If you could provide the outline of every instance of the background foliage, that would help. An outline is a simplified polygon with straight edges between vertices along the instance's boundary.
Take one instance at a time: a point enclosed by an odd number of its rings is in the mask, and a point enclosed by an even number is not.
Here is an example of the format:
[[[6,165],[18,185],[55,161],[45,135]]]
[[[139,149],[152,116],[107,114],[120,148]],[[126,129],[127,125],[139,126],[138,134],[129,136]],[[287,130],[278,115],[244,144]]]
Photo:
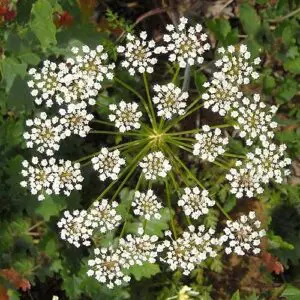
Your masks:
[[[300,69],[300,0],[203,1],[191,0],[156,1],[62,0],[0,0],[0,72],[1,76],[0,95],[0,150],[1,154],[0,169],[0,299],[52,299],[53,294],[62,299],[165,299],[177,296],[181,286],[188,285],[200,293],[195,299],[300,299],[300,243],[300,161],[300,127],[299,85]],[[57,233],[56,223],[63,209],[85,208],[91,198],[99,192],[95,176],[88,176],[82,193],[73,193],[70,198],[50,197],[39,203],[19,186],[21,161],[30,156],[23,143],[24,121],[40,109],[35,108],[26,83],[28,67],[39,65],[46,58],[60,60],[62,56],[67,55],[73,45],[87,44],[92,47],[100,43],[105,45],[112,58],[117,58],[113,44],[126,31],[131,31],[135,27],[145,29],[156,38],[160,38],[161,30],[169,20],[183,14],[206,25],[213,46],[234,44],[243,41],[249,46],[251,52],[263,58],[262,74],[259,86],[251,86],[252,91],[264,93],[268,102],[279,105],[277,120],[281,127],[277,135],[279,141],[288,145],[289,155],[294,160],[292,174],[288,183],[279,186],[274,185],[259,199],[248,201],[236,201],[217,169],[201,170],[201,176],[212,183],[218,199],[230,214],[255,209],[269,228],[268,239],[262,256],[255,258],[251,257],[239,259],[234,257],[228,261],[215,260],[207,262],[203,267],[196,270],[190,278],[185,278],[179,273],[166,272],[157,265],[132,270],[135,279],[130,287],[110,291],[85,274],[85,263],[89,251],[85,249],[75,249],[60,240]],[[84,145],[74,138],[62,151],[62,155],[72,159],[81,156],[105,141],[88,140]],[[161,220],[147,225],[148,230],[160,236],[167,227],[171,212],[166,209]],[[210,70],[208,65],[193,72],[191,87],[200,90]],[[129,187],[121,191],[120,200],[125,212],[132,193]],[[213,210],[206,219],[206,224],[215,227],[220,217],[218,211]],[[116,89],[111,101],[121,98]],[[242,145],[237,142],[234,147],[241,149]],[[197,165],[190,165],[198,172]],[[131,223],[132,231],[137,224]],[[197,122],[195,118],[188,122]],[[109,242],[104,240],[100,244]]]

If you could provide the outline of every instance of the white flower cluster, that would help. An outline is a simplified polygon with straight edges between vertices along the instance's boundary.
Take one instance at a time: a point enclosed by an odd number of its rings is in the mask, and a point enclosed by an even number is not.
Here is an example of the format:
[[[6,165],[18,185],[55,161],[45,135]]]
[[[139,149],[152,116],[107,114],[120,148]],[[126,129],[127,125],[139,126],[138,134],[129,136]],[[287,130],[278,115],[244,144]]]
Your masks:
[[[120,151],[118,150],[110,151],[106,148],[105,147],[101,148],[100,153],[98,156],[92,158],[93,169],[99,172],[99,180],[104,181],[108,178],[112,178],[110,179],[115,180],[117,179],[121,169],[121,165],[125,165],[125,161],[124,159],[120,157]]]
[[[223,56],[220,59],[216,61],[215,66],[221,70],[213,73],[213,78],[211,82],[207,82],[203,85],[207,90],[202,96],[205,101],[204,106],[206,108],[211,108],[213,112],[218,112],[221,116],[225,116],[230,109],[235,109],[241,106],[240,101],[243,96],[243,94],[240,88],[242,84],[249,84],[251,79],[257,79],[260,75],[255,71],[254,66],[260,64],[260,58],[251,59],[251,55],[246,45],[240,45],[238,48],[231,45],[225,50],[223,47],[219,48],[217,52]]]
[[[114,286],[118,286],[124,283],[128,283],[131,279],[127,272],[129,268],[134,265],[142,265],[146,262],[155,263],[157,255],[157,248],[155,244],[158,240],[158,236],[151,236],[140,233],[140,236],[127,235],[126,237],[119,240],[119,245],[115,248],[111,246],[108,248],[94,249],[95,258],[88,261],[89,269],[87,273],[89,276],[93,276],[100,282],[106,284],[108,288],[113,288]]]
[[[262,237],[265,236],[265,230],[260,230],[261,226],[261,222],[256,219],[255,212],[251,211],[248,216],[242,215],[238,221],[234,221],[228,220],[226,224],[227,225],[224,231],[224,235],[220,238],[222,242],[226,244],[225,250],[226,254],[234,253],[238,255],[244,255],[251,252],[256,255],[261,251],[259,247]]]
[[[198,156],[203,160],[207,160],[210,162],[214,162],[217,157],[225,152],[225,147],[228,143],[229,142],[227,137],[222,137],[221,135],[222,131],[218,128],[217,127],[214,131],[207,125],[205,125],[201,128],[203,129],[203,133],[196,134],[195,137],[197,141],[198,142],[194,144],[193,153],[193,154]]]
[[[153,190],[149,189],[146,193],[142,193],[138,191],[135,192],[134,199],[132,203],[133,211],[135,215],[141,216],[147,220],[154,219],[152,218],[158,219],[162,218],[159,212],[162,207],[162,204],[157,200],[157,196],[154,194]]]
[[[88,113],[86,109],[86,103],[84,102],[75,104],[71,103],[66,108],[62,108],[59,110],[60,118],[60,123],[63,127],[62,138],[68,137],[72,134],[78,135],[81,137],[86,137],[90,130],[89,122],[94,118],[93,115]]]
[[[118,207],[118,203],[114,200],[110,205],[107,199],[102,199],[101,202],[97,201],[94,202],[87,218],[91,221],[91,226],[98,229],[96,230],[102,233],[105,233],[112,230],[117,227],[122,219],[122,217],[121,216],[117,214],[116,208]]]
[[[189,19],[182,17],[176,29],[173,25],[169,24],[166,28],[169,33],[163,36],[164,41],[167,42],[166,50],[170,53],[169,57],[169,61],[179,63],[180,68],[184,68],[188,65],[202,64],[204,60],[203,56],[204,52],[210,49],[210,44],[206,42],[208,37],[206,33],[202,33],[202,27],[199,23],[195,26],[190,26],[187,30],[186,26]]]
[[[41,103],[46,102],[46,107],[51,107],[53,104],[53,98],[60,90],[62,86],[62,79],[68,72],[67,66],[63,63],[57,64],[48,60],[45,60],[42,67],[40,71],[36,70],[35,68],[31,68],[28,72],[32,79],[28,82],[28,86],[31,90],[31,94],[35,99],[36,104],[40,105]]]
[[[167,172],[171,170],[172,166],[170,164],[169,160],[165,158],[164,154],[160,151],[156,151],[158,152],[153,152],[148,154],[148,155],[143,158],[139,165],[142,169],[143,174],[144,172],[145,179],[150,180],[156,180],[158,176],[159,177],[163,177],[163,178],[167,176]]]
[[[215,62],[216,67],[220,68],[222,73],[226,75],[227,80],[232,83],[239,85],[245,84],[249,84],[251,79],[256,79],[260,76],[255,70],[254,66],[260,64],[261,60],[258,58],[252,59],[251,54],[248,50],[246,45],[242,44],[239,46],[234,46],[230,45],[226,49],[222,47],[218,49],[218,53],[222,54],[222,58]]]
[[[213,75],[213,79],[209,82],[204,83],[203,85],[206,89],[206,92],[202,96],[204,103],[204,108],[209,109],[211,106],[211,110],[218,113],[222,116],[225,116],[229,110],[233,108],[238,102],[242,98],[243,94],[235,84],[228,81],[225,75],[221,72],[214,72]]]
[[[90,237],[91,238],[93,233],[93,229],[90,225],[90,221],[87,220],[87,211],[83,210],[79,211],[80,210],[74,210],[73,214],[68,211],[64,211],[64,215],[57,224],[61,230],[60,235],[61,239],[66,241],[78,248],[82,245],[87,246],[91,245]]]
[[[133,236],[130,234],[124,238],[120,239],[119,243],[119,247],[123,250],[122,256],[126,261],[125,267],[128,268],[134,265],[142,265],[147,262],[151,263],[155,263],[157,258],[158,254],[156,243],[158,241],[158,237],[154,235],[150,236],[146,234],[144,234],[142,229],[138,229],[138,236]]]
[[[75,210],[72,215],[69,211],[64,211],[64,216],[57,224],[61,231],[60,235],[62,239],[67,241],[72,244],[78,248],[82,245],[87,246],[91,245],[90,239],[95,232],[105,233],[114,229],[119,225],[121,220],[121,216],[117,214],[116,209],[118,205],[117,201],[110,204],[104,198],[101,202],[95,201],[92,208],[88,211],[84,210]]]
[[[101,83],[106,77],[109,81],[113,79],[113,71],[115,67],[115,63],[105,64],[108,59],[108,53],[104,52],[104,48],[102,45],[98,45],[95,50],[92,50],[86,45],[81,48],[75,47],[71,49],[75,56],[74,60],[70,59],[66,62],[72,65],[72,74],[79,74],[80,78],[83,78],[87,85],[99,91],[101,87]]]
[[[94,251],[95,258],[88,260],[88,264],[89,268],[87,275],[91,277],[92,276],[101,283],[107,284],[107,287],[111,289],[124,283],[128,283],[131,278],[123,272],[125,261],[121,256],[122,251],[120,249],[116,249],[111,246],[107,248],[95,248]]]
[[[23,169],[21,173],[26,179],[19,184],[24,187],[28,187],[32,195],[38,195],[38,200],[44,200],[45,195],[58,194],[62,193],[69,197],[71,191],[76,190],[81,190],[82,188],[81,182],[83,181],[83,177],[81,176],[80,165],[79,163],[74,163],[74,164],[70,161],[59,160],[57,164],[55,158],[51,158],[48,160],[44,159],[40,161],[37,157],[32,157],[31,165],[27,160],[23,161]]]
[[[138,110],[138,105],[136,102],[128,103],[121,101],[118,105],[118,106],[114,104],[109,105],[109,109],[114,113],[110,114],[109,117],[110,121],[114,122],[116,127],[118,128],[120,132],[131,131],[129,130],[135,129],[139,129],[141,125],[139,121],[139,120],[142,116],[142,112]]]
[[[290,170],[285,168],[291,165],[291,158],[284,157],[286,148],[287,148],[285,144],[282,144],[278,146],[274,143],[270,143],[261,148],[256,148],[254,153],[248,153],[247,155],[248,159],[253,161],[257,168],[257,172],[261,178],[261,181],[266,184],[271,180],[273,180],[277,183],[281,184],[286,176],[290,174]]]
[[[244,195],[250,198],[257,194],[261,194],[264,190],[262,186],[261,178],[258,176],[255,164],[250,161],[243,162],[239,160],[235,163],[235,168],[231,168],[226,175],[226,179],[230,182],[231,188],[231,193],[235,194],[237,198],[242,198]]]
[[[173,83],[169,83],[165,85],[160,85],[156,84],[153,89],[156,93],[152,100],[155,105],[156,103],[157,111],[158,109],[157,115],[166,119],[171,119],[175,115],[184,115],[186,106],[186,101],[188,97],[188,93],[183,91],[178,87],[176,87]]]
[[[159,54],[163,48],[159,47],[155,47],[155,43],[154,40],[147,41],[147,33],[144,31],[140,33],[139,38],[129,33],[127,34],[126,39],[127,37],[127,42],[125,46],[117,46],[117,52],[123,54],[125,58],[121,63],[122,67],[126,68],[131,76],[134,76],[136,72],[143,73],[147,72],[148,73],[153,73],[153,67],[157,62],[157,58],[153,57],[153,54]]]
[[[51,107],[54,103],[61,105],[65,103],[86,101],[92,105],[96,103],[94,99],[101,88],[101,83],[105,78],[112,79],[113,75],[114,64],[106,64],[108,57],[107,53],[103,52],[103,46],[99,45],[95,50],[91,50],[88,46],[82,46],[81,49],[74,47],[72,51],[76,58],[69,58],[64,62],[58,64],[49,61],[45,61],[41,70],[39,71],[33,68],[28,71],[32,78],[28,83],[28,85],[31,89],[31,93],[35,98],[35,102],[38,104],[45,102],[47,107]]]
[[[272,106],[269,108],[262,102],[260,100],[260,94],[254,94],[253,101],[246,97],[242,98],[242,106],[239,107],[231,112],[231,116],[237,120],[237,124],[234,125],[234,128],[239,130],[239,136],[246,139],[246,145],[252,145],[254,140],[258,138],[263,142],[273,138],[274,134],[273,130],[277,127],[277,123],[271,120],[273,117],[277,110],[277,106]]]
[[[251,152],[247,154],[247,160],[243,162],[239,160],[236,163],[235,168],[231,168],[226,176],[227,180],[229,180],[231,185],[231,192],[236,195],[237,198],[242,198],[244,194],[248,197],[253,197],[256,193],[261,194],[264,190],[261,184],[266,184],[273,180],[278,183],[282,183],[285,176],[289,175],[290,171],[285,168],[291,164],[291,158],[284,158],[286,147],[284,144],[278,146],[273,143],[272,144],[268,144],[264,147],[255,149],[254,153]]]
[[[59,122],[59,117],[54,117],[50,119],[47,118],[47,114],[44,112],[42,112],[39,117],[32,119],[26,120],[26,125],[31,129],[23,134],[23,136],[26,141],[26,146],[29,148],[37,147],[37,151],[41,153],[45,153],[46,155],[51,156],[58,150],[60,146],[59,143],[62,138],[61,135],[63,131],[63,126]]]
[[[208,214],[209,210],[209,207],[211,207],[215,205],[215,201],[211,200],[208,196],[208,192],[207,190],[199,191],[201,190],[197,187],[191,188],[188,187],[183,190],[186,192],[182,195],[178,202],[178,206],[183,207],[184,212],[187,216],[191,216],[193,219],[197,219],[202,215]]]
[[[171,240],[166,240],[161,243],[158,248],[160,252],[165,250],[166,257],[160,259],[168,265],[173,272],[178,269],[182,269],[184,275],[189,275],[192,270],[197,266],[210,257],[216,257],[217,253],[217,247],[221,244],[220,240],[214,237],[215,231],[214,229],[210,229],[206,230],[204,225],[198,226],[198,232],[196,232],[196,228],[191,225],[188,227],[188,231],[183,232],[182,236],[174,240],[171,237],[171,232],[169,231],[165,232],[165,235],[171,238]]]

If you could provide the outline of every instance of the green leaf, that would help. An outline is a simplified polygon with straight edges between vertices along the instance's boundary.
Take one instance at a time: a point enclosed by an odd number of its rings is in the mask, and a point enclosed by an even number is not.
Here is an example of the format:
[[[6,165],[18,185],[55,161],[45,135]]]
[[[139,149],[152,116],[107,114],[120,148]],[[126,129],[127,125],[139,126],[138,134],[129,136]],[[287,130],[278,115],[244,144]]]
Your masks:
[[[66,207],[66,204],[63,198],[56,197],[46,196],[44,200],[39,203],[41,204],[37,207],[36,212],[37,214],[41,215],[44,219],[45,221],[49,221],[50,217],[54,216],[58,216],[62,210]]]
[[[69,299],[79,299],[80,296],[82,292],[80,286],[82,279],[74,275],[70,276],[64,276],[63,279],[64,279],[62,285],[63,290],[65,291]]]
[[[204,92],[205,88],[204,89],[203,84],[207,81],[207,77],[200,71],[195,71],[194,74],[194,81],[198,91],[201,93]]]
[[[30,28],[34,33],[41,44],[42,48],[48,48],[50,44],[56,45],[56,28],[53,22],[53,16],[54,10],[51,4],[46,0],[39,0],[32,6],[32,18],[30,22]]]
[[[240,300],[240,294],[238,289],[233,295],[232,294],[231,300]]]
[[[127,213],[131,206],[131,203],[133,199],[134,194],[134,190],[129,190],[129,188],[123,188],[120,193],[119,196],[121,201],[117,208],[118,213],[124,218],[127,216]]]
[[[33,65],[37,65],[40,61],[40,57],[37,55],[31,52],[26,52],[28,53],[23,53],[18,56],[19,59],[28,64]]]
[[[222,44],[224,44],[227,36],[231,31],[231,26],[228,20],[226,19],[216,19],[214,20],[209,20],[207,23],[208,28],[214,33],[217,39],[218,40],[222,42]]]
[[[168,208],[164,208],[160,210],[161,217],[159,220],[155,219],[152,220],[147,222],[145,230],[145,233],[151,235],[156,235],[160,237],[163,237],[163,231],[169,229],[169,223],[174,214],[174,211],[172,211]]]
[[[240,18],[243,28],[245,32],[246,33],[250,35],[255,35],[259,31],[261,24],[261,20],[257,13],[255,9],[247,3],[244,3],[240,5]]]
[[[7,98],[7,104],[10,110],[11,109],[15,109],[20,111],[24,109],[29,110],[33,108],[34,107],[33,103],[34,105],[33,99],[29,91],[26,81],[22,80],[18,75],[14,81]]]
[[[294,97],[298,90],[298,85],[296,81],[292,78],[288,78],[278,87],[277,92],[277,97],[276,97],[279,103],[287,102],[288,101],[292,98]]]
[[[271,92],[276,86],[276,82],[274,77],[270,75],[266,75],[263,80],[263,86],[265,91],[267,92]]]
[[[0,69],[4,82],[5,80],[6,87],[6,91],[7,93],[10,89],[16,76],[18,75],[22,78],[25,76],[26,72],[27,65],[25,63],[21,63],[17,60],[15,58],[7,57],[6,58],[0,61]]]
[[[271,232],[268,232],[268,245],[270,248],[271,249],[277,249],[281,248],[284,249],[293,250],[294,248],[295,247],[291,244],[285,241],[279,236],[274,234],[273,231],[269,231]]]
[[[150,278],[160,272],[160,268],[158,264],[152,264],[148,262],[141,265],[135,265],[131,267],[130,266],[129,272],[134,276],[136,280],[140,280],[143,278]]]
[[[227,198],[223,207],[223,208],[227,213],[231,211],[236,205],[237,200],[235,196],[230,193]]]
[[[299,300],[300,298],[300,289],[297,288],[290,284],[289,283],[281,295],[282,296],[286,297],[287,300]]]
[[[288,59],[284,64],[284,66],[283,64],[285,70],[291,72],[291,73],[300,74],[300,56],[299,56],[294,59]]]

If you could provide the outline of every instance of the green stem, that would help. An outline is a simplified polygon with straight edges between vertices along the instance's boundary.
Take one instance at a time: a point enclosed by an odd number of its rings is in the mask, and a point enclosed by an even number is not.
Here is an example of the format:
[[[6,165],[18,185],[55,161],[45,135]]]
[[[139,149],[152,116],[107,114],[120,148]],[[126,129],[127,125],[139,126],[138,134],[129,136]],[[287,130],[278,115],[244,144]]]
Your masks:
[[[172,139],[168,139],[168,142],[174,145],[175,145],[180,148],[188,152],[193,153],[193,151],[187,147],[193,147],[191,146],[186,144],[179,141],[176,141]]]
[[[115,77],[114,80],[118,83],[137,96],[141,101],[151,122],[151,123],[153,122],[150,111],[149,110],[148,106],[143,96],[133,88],[129,85],[123,81],[118,78]]]
[[[149,88],[147,77],[147,73],[145,71],[143,74],[144,85],[146,90],[147,100],[148,98],[148,103],[150,110],[150,111],[152,115],[152,120],[151,122],[155,129],[157,127],[155,115],[154,109],[153,107],[150,93]]]
[[[127,181],[134,172],[138,164],[141,157],[142,156],[146,153],[151,146],[151,143],[149,143],[146,147],[145,146],[139,154],[138,154],[134,160],[135,161],[131,164],[131,168],[130,170],[124,179],[121,183],[118,188],[114,194],[111,199],[111,201],[113,201],[121,190]]]
[[[96,130],[92,130],[94,131],[90,131],[90,133],[95,134],[106,134],[115,135],[132,136],[144,136],[146,135],[136,132],[138,133],[132,132],[126,132],[122,133],[120,132],[106,131]]]
[[[167,135],[172,136],[181,135],[194,133],[198,133],[204,130],[202,128],[198,128],[196,129],[184,131],[179,132],[167,133]]]
[[[227,170],[231,169],[218,161],[216,160],[212,162],[214,164],[218,166]]]
[[[139,145],[139,144],[148,140],[148,138],[145,138],[141,139],[125,143],[123,143],[119,145],[108,148],[109,150],[113,150],[120,149],[122,150],[133,147],[134,146]]]
[[[295,10],[284,16],[282,16],[272,20],[269,21],[273,23],[278,23],[283,21],[288,18],[297,14],[300,13],[300,7]]]
[[[203,189],[205,189],[205,188],[201,183],[194,175],[184,164],[176,155],[177,160],[182,166],[193,180]],[[227,219],[231,220],[231,217],[226,213],[221,205],[216,201],[215,202],[217,206]]]
[[[224,153],[221,155],[228,157],[238,158],[242,158],[244,159],[247,157],[245,155],[241,155],[229,153]]]
[[[172,79],[172,83],[175,84],[176,81],[180,71],[180,68],[178,64],[176,67],[176,69],[174,75]]]
[[[173,120],[165,129],[164,132],[166,132],[172,127],[176,124],[180,122],[195,111],[201,108],[204,104],[203,103],[201,104],[196,107],[195,107],[189,111],[188,111],[183,115],[178,118]]]
[[[92,121],[91,119],[91,122],[96,123],[102,124],[115,127],[115,125],[113,123],[105,121],[93,119]]]
[[[142,101],[144,101],[144,97],[143,99],[142,95],[129,85],[123,81],[116,77],[114,77],[114,80],[118,83],[124,87],[128,90],[132,92],[134,94]]]
[[[209,127],[213,129],[218,128],[224,128],[233,127],[233,125],[231,124],[221,124],[219,125],[211,126]]]
[[[195,144],[196,140],[196,139],[193,138],[183,137],[172,136],[172,138],[173,140],[186,141],[194,142]]]
[[[170,214],[172,210],[172,208],[170,194],[168,180],[165,180],[166,191],[167,203],[170,210]],[[172,216],[171,218],[171,226],[173,234],[175,238],[176,239],[177,239],[177,235],[175,226],[174,221]]]
[[[125,229],[127,225],[129,212],[131,208],[131,204],[127,209],[125,217],[125,221],[122,228],[119,238],[122,238],[125,232]],[[142,172],[140,175],[134,191],[133,196],[134,197],[137,190],[138,190],[142,180],[143,176]]]
[[[150,143],[144,147],[139,153],[131,164],[126,167],[120,174],[117,180],[111,182],[103,192],[97,197],[95,201],[99,200],[113,187],[126,172],[128,172],[129,169],[133,167],[131,166],[137,164],[138,161],[143,154],[147,151],[148,151],[149,147],[151,146]],[[134,171],[134,168],[133,169]]]

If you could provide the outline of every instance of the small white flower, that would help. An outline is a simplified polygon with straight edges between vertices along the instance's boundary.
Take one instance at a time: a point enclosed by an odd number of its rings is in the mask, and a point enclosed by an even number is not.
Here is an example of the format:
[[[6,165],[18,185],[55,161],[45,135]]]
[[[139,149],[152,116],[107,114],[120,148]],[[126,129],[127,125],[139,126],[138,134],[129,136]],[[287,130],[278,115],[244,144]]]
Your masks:
[[[141,73],[153,73],[153,66],[157,63],[157,59],[152,54],[162,52],[158,50],[161,48],[155,48],[155,44],[154,40],[147,41],[147,36],[146,32],[141,32],[139,38],[129,33],[127,34],[126,39],[127,37],[127,42],[125,46],[121,46],[117,47],[117,52],[124,55],[124,59],[121,63],[122,67],[126,68],[132,77],[136,72]]]
[[[234,253],[238,255],[244,255],[248,253],[257,254],[261,251],[259,247],[262,237],[265,236],[265,230],[260,230],[261,226],[260,222],[256,220],[255,212],[251,211],[248,216],[242,215],[239,220],[235,221],[228,220],[226,228],[224,230],[224,235],[219,239],[224,243],[226,243],[225,253],[227,254]]]
[[[158,219],[162,218],[159,212],[162,207],[162,205],[158,200],[157,202],[157,197],[151,189],[146,192],[147,193],[142,193],[138,191],[135,192],[134,201],[133,199],[132,205],[135,209],[133,211],[135,215],[138,215],[143,217],[147,220],[149,220],[153,218]]]
[[[86,105],[85,101],[77,104],[69,104],[66,109],[62,109],[62,107],[59,111],[60,116],[61,114],[60,123],[64,128],[63,133],[63,137],[67,137],[73,134],[79,135],[81,137],[86,137],[90,130],[89,122],[93,119],[93,115],[88,113],[86,109]]]
[[[53,156],[54,152],[58,150],[60,146],[59,143],[62,138],[63,126],[59,122],[59,118],[55,117],[48,119],[46,113],[42,112],[39,117],[37,117],[32,120],[30,119],[26,121],[26,125],[30,128],[30,131],[24,132],[23,136],[26,141],[26,145],[28,148],[32,148],[36,147],[37,151],[41,153],[45,153],[48,156]]]
[[[91,222],[91,226],[96,229],[102,233],[113,230],[115,228],[120,224],[121,219],[122,219],[120,215],[118,215],[116,209],[118,205],[118,203],[114,201],[110,204],[109,204],[107,199],[104,199],[100,201],[102,202],[96,201],[94,202],[90,211],[87,217],[87,219]]]
[[[81,72],[74,72],[74,74],[68,74],[61,79],[62,85],[59,92],[55,96],[55,102],[59,105],[67,104],[72,103],[78,103],[83,101],[88,103],[89,105],[93,105],[97,102],[93,99],[95,99],[101,87],[101,85],[93,83],[95,79],[91,78],[91,83],[87,82],[88,78],[83,78]]]
[[[45,195],[58,194],[63,193],[68,197],[73,190],[81,190],[82,186],[81,184],[84,179],[81,174],[80,167],[80,163],[73,163],[70,161],[59,160],[57,164],[55,159],[51,158],[48,160],[44,159],[39,161],[37,157],[33,157],[31,166],[27,160],[23,162],[23,169],[21,173],[27,180],[22,181],[21,184],[24,187],[28,187],[33,195],[39,195],[37,200],[43,200],[45,197]]]
[[[193,219],[197,219],[202,215],[208,214],[209,210],[209,207],[211,207],[215,205],[215,201],[211,200],[208,196],[208,192],[207,190],[199,191],[201,190],[197,187],[191,188],[188,187],[183,190],[186,192],[182,195],[178,202],[178,206],[183,207],[184,212],[187,216],[191,216]]]
[[[81,176],[80,164],[78,163],[73,163],[69,160],[65,161],[61,159],[62,160],[59,160],[58,164],[53,164],[52,166],[52,170],[55,175],[55,177],[53,183],[52,188],[55,194],[59,194],[62,193],[67,196],[69,196],[73,190],[81,190],[82,188],[82,184],[81,184],[84,179],[82,175]]]
[[[34,68],[31,68],[28,73],[32,78],[28,83],[29,88],[31,89],[31,94],[35,99],[36,104],[41,105],[44,101],[47,107],[51,107],[53,104],[53,97],[59,92],[61,88],[61,84],[60,80],[67,74],[69,70],[66,64],[63,63],[57,64],[48,60],[44,60],[42,68],[39,71]]]
[[[182,270],[184,275],[188,275],[200,264],[208,258],[217,256],[217,247],[221,244],[220,239],[214,238],[215,230],[211,229],[206,230],[204,225],[198,227],[198,232],[195,231],[195,227],[191,225],[181,236],[174,241],[171,237],[171,233],[167,232],[166,231],[165,235],[171,238],[171,241],[167,240],[163,241],[159,248],[164,249],[164,251],[166,256],[161,258],[161,261],[169,265],[170,269],[173,271],[180,269]]]
[[[256,148],[253,154],[252,152],[247,153],[247,158],[244,162],[240,161],[236,161],[236,167],[230,169],[226,177],[230,181],[231,187],[231,191],[238,199],[244,196],[251,197],[264,192],[262,185],[267,184],[272,180],[278,183],[282,183],[285,176],[289,175],[290,171],[285,168],[291,164],[291,158],[284,158],[286,147],[286,145],[280,145],[279,147],[272,143],[265,141],[262,148]]]
[[[73,63],[72,74],[80,73],[81,78],[84,78],[88,85],[93,86],[98,90],[101,88],[101,83],[105,78],[111,80],[113,79],[113,71],[115,67],[115,63],[107,64],[108,57],[107,53],[103,51],[104,49],[103,45],[98,45],[95,50],[92,50],[86,45],[82,47],[81,53],[78,48],[76,49],[72,49],[74,54],[76,54],[74,61],[73,59],[68,60],[69,63]]]
[[[210,49],[210,44],[206,42],[208,37],[206,33],[202,33],[202,26],[199,24],[186,28],[187,19],[182,16],[176,32],[174,25],[167,25],[166,29],[170,32],[162,37],[167,44],[166,49],[170,54],[169,57],[169,61],[179,63],[180,68],[184,68],[188,65],[203,64],[203,56],[204,52]]]
[[[51,158],[48,160],[44,159],[40,161],[37,157],[32,157],[31,164],[26,160],[22,162],[23,168],[21,173],[25,180],[20,183],[22,187],[27,187],[30,191],[32,195],[38,195],[38,200],[44,200],[45,195],[49,195],[53,194],[52,186],[55,179],[56,175],[53,171],[52,167],[55,163],[55,159]]]
[[[230,82],[225,73],[219,72],[215,72],[213,75],[213,79],[209,82],[204,83],[203,85],[206,89],[206,92],[202,96],[204,103],[204,108],[208,109],[209,107],[214,112],[218,112],[221,116],[225,116],[228,111],[233,107],[236,107],[239,103],[239,99],[241,99],[243,95],[241,91],[240,93],[239,86],[234,82]]]
[[[107,248],[98,248],[94,249],[94,255],[95,255],[94,259],[88,260],[88,265],[89,269],[87,273],[88,276],[92,276],[101,283],[106,285],[107,287],[111,289],[122,284],[130,281],[130,277],[122,272],[124,265],[125,261],[121,256],[121,252],[118,248],[116,249],[111,246]]]
[[[229,142],[227,137],[222,137],[221,135],[221,131],[218,127],[214,130],[213,130],[207,125],[205,125],[201,128],[203,129],[203,133],[196,134],[195,137],[197,141],[198,142],[194,144],[193,154],[198,156],[203,160],[207,160],[211,162],[215,161],[216,157],[223,154],[225,151],[225,147],[228,143]]]
[[[122,158],[120,158],[120,151],[118,150],[110,151],[106,148],[104,147],[100,150],[100,154],[91,160],[93,165],[94,170],[95,170],[99,172],[99,180],[104,181],[108,178],[112,178],[110,179],[115,180],[117,179],[121,169],[121,165],[125,165],[125,160]]]
[[[164,155],[161,151],[156,151],[158,152],[153,152],[148,154],[148,155],[143,158],[139,165],[141,167],[146,179],[149,180],[156,180],[158,176],[159,177],[165,177],[167,176],[167,172],[171,170],[171,166],[169,160],[166,159]]]
[[[261,148],[256,148],[254,153],[248,153],[247,155],[248,159],[251,159],[255,165],[257,169],[257,173],[260,175],[262,182],[267,184],[270,180],[274,180],[277,183],[281,184],[286,176],[290,175],[290,170],[286,168],[291,164],[291,158],[284,157],[286,148],[287,148],[285,144],[282,144],[278,146],[273,143],[269,143],[266,141]]]
[[[120,130],[119,131],[123,133],[123,132],[128,131],[134,129],[139,129],[141,125],[139,121],[139,120],[142,116],[142,112],[138,110],[138,104],[134,102],[130,103],[127,103],[123,101],[121,101],[118,106],[114,105],[114,104],[109,106],[110,111],[114,114],[110,114],[109,117],[110,121],[114,122],[116,127]]]
[[[261,194],[264,190],[262,186],[262,182],[260,174],[257,171],[257,169],[254,163],[250,161],[245,161],[243,164],[242,161],[236,161],[236,167],[230,169],[228,174],[226,175],[226,179],[230,182],[231,188],[231,192],[236,195],[237,198],[242,198],[244,195],[250,198],[253,197],[257,194]]]
[[[121,254],[121,256],[125,263],[122,265],[126,268],[129,268],[134,265],[142,265],[147,262],[150,263],[155,263],[158,255],[158,251],[156,243],[158,241],[158,237],[154,235],[150,236],[145,234],[141,231],[138,236],[133,236],[130,234],[126,235],[126,237],[119,240],[119,247]]]
[[[264,103],[260,101],[260,95],[255,93],[252,100],[245,97],[242,100],[242,106],[238,107],[231,112],[231,116],[237,120],[237,124],[233,127],[239,130],[239,136],[245,139],[248,146],[252,145],[254,140],[258,138],[262,141],[273,138],[274,134],[273,130],[277,127],[277,123],[271,120],[278,109],[275,106],[267,107]]]
[[[182,92],[182,90],[174,85],[173,83],[169,83],[165,85],[160,85],[156,84],[153,88],[157,95],[153,97],[153,103],[156,104],[157,110],[158,110],[157,115],[162,117],[165,119],[171,119],[175,115],[184,115],[186,106],[186,101],[188,97],[188,92]]]
[[[216,61],[215,65],[220,68],[222,73],[226,74],[226,78],[227,78],[229,82],[235,85],[249,84],[252,79],[257,79],[260,75],[255,71],[254,66],[260,64],[260,58],[252,59],[251,54],[247,50],[247,46],[242,44],[242,45],[236,47],[234,46],[228,46],[227,51],[223,48],[218,49],[218,52],[222,55],[220,59]]]
[[[78,248],[82,245],[87,246],[91,245],[90,239],[93,233],[93,229],[90,225],[86,218],[88,212],[84,210],[79,211],[77,210],[72,213],[68,211],[64,211],[64,217],[60,219],[60,220],[57,224],[61,230],[60,235],[62,240],[65,240],[71,244]]]

